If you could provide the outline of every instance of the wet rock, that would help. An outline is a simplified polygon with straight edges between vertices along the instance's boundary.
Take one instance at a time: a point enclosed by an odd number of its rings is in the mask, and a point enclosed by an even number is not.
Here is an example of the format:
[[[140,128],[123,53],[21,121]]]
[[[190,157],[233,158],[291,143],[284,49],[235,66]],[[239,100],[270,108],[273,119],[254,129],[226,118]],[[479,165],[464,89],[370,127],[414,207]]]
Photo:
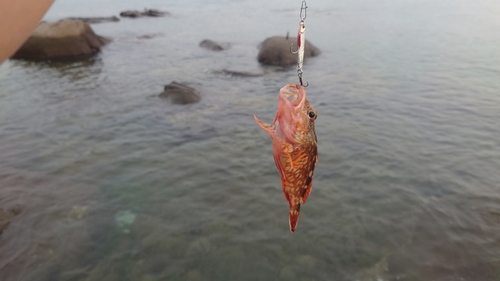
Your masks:
[[[169,15],[169,13],[165,11],[161,11],[154,9],[146,9],[143,14],[146,16],[155,17],[163,17],[167,15]]]
[[[173,82],[170,84],[165,86],[164,92],[159,95],[160,98],[165,98],[170,99],[172,103],[177,104],[187,104],[199,102],[201,98],[194,88],[175,82]]]
[[[162,11],[154,9],[146,9],[142,12],[140,12],[136,10],[129,10],[121,12],[120,15],[122,17],[137,18],[145,16],[154,17],[163,17],[169,15],[169,13],[165,11]]]
[[[290,47],[292,43],[294,50],[297,46],[297,38],[276,36],[265,39],[260,46],[260,51],[258,55],[258,61],[263,64],[267,65],[280,66],[284,67],[286,66],[297,65],[297,54],[290,53]],[[310,57],[316,56],[320,54],[320,50],[318,49],[308,41],[306,40],[304,52],[304,60]]]
[[[11,220],[15,215],[14,213],[7,211],[4,210],[0,208],[0,235],[2,234],[4,229],[10,224]]]
[[[138,36],[137,35],[137,39],[152,39],[162,35],[164,34],[156,33],[158,34],[146,34]]]
[[[218,43],[208,39],[205,39],[199,43],[199,46],[205,49],[213,51],[222,51],[226,48],[223,47]]]
[[[244,77],[242,78],[251,77],[260,77],[264,75],[264,73],[256,73],[241,71],[237,71],[225,69],[222,70],[218,72],[221,73],[227,76],[232,77]]]
[[[72,17],[67,19],[75,21],[79,20],[89,24],[94,24],[110,22],[117,22],[120,20],[119,18],[115,16],[110,16],[112,17]]]
[[[10,58],[15,59],[21,59],[34,61],[57,60],[62,61],[67,60],[74,61],[86,59],[98,53],[101,47],[108,43],[109,39],[96,35],[87,23],[79,20],[75,21],[71,20],[62,20],[55,22],[44,22],[40,23],[33,33],[15,54]]]
[[[142,15],[144,14],[140,12],[135,10],[128,10],[120,13],[120,16],[123,17],[136,18],[144,16]]]

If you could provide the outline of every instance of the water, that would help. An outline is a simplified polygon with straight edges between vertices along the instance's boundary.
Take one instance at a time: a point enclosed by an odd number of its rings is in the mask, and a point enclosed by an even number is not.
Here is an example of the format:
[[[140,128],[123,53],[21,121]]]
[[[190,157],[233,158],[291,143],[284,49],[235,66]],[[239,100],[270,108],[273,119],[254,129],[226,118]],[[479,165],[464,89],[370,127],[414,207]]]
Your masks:
[[[271,154],[271,140],[253,121],[253,115],[270,122],[276,111],[278,88],[297,81],[295,69],[264,68],[257,63],[257,45],[267,37],[297,32],[300,1],[171,1],[90,1],[70,0],[56,2],[45,18],[50,21],[72,16],[111,16],[127,9],[156,8],[172,12],[171,18],[123,19],[117,23],[92,25],[96,33],[114,39],[93,61],[66,64],[7,61],[0,66],[0,208],[22,208],[0,237],[0,280],[474,280],[500,280],[500,96],[500,4],[495,1],[365,1],[308,1],[307,38],[324,52],[304,65],[304,79],[310,83],[307,96],[319,114],[316,124],[320,152],[311,195],[303,207],[296,233],[289,233],[287,207]],[[172,105],[156,97],[165,85],[173,81],[188,83],[202,92],[202,102],[186,106]],[[206,38],[232,45],[229,50],[217,53],[200,49],[197,43]],[[251,78],[228,77],[216,71],[223,69],[267,73],[264,77]],[[144,35],[153,35],[153,39],[139,39]]]

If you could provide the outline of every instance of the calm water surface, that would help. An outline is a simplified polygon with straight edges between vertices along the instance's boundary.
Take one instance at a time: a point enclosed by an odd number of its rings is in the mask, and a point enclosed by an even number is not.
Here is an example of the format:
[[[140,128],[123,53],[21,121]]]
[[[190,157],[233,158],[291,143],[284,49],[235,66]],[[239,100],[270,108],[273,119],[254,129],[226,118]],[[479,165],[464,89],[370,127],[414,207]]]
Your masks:
[[[0,66],[0,207],[22,209],[0,237],[0,280],[149,280],[451,280],[500,280],[500,2],[483,0],[401,1],[308,1],[307,38],[324,52],[306,62],[304,78],[309,82],[308,97],[319,113],[316,125],[320,154],[311,195],[302,210],[296,234],[288,231],[288,210],[271,154],[271,140],[254,122],[253,115],[270,122],[276,111],[278,89],[287,83],[296,83],[295,69],[264,68],[256,62],[257,45],[267,37],[297,32],[299,1],[165,1],[69,0],[56,2],[46,17],[48,21],[73,16],[111,16],[127,9],[159,8],[173,14],[165,18],[123,19],[119,22],[92,25],[96,33],[114,39],[93,61],[66,64],[7,61]],[[157,97],[164,85],[174,81],[187,83],[201,91],[202,102],[186,106],[173,105]],[[198,48],[198,42],[207,38],[230,45],[230,50],[217,53]],[[266,75],[254,78],[228,77],[216,71],[223,69],[254,72],[265,71]]]

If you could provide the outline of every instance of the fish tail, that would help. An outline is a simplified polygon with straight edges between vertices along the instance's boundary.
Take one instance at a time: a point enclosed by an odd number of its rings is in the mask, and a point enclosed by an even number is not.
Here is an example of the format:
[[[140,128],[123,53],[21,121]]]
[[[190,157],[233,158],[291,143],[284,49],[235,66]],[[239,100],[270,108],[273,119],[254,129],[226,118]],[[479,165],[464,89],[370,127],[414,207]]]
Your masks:
[[[289,217],[289,221],[290,231],[293,233],[295,230],[298,222],[300,211],[300,204],[296,204],[298,205],[290,205]]]

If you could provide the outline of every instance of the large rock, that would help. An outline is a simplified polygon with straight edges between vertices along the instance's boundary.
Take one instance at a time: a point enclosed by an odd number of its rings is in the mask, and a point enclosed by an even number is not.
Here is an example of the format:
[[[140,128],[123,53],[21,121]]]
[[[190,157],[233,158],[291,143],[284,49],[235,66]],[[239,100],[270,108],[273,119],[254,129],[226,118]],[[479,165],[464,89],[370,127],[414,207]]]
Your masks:
[[[296,50],[297,46],[297,38],[280,36],[275,36],[266,39],[261,43],[260,47],[260,51],[258,55],[258,61],[263,64],[269,65],[280,66],[285,67],[286,66],[297,65],[297,54],[291,53],[290,49],[292,42],[293,44],[292,50]],[[320,54],[320,50],[313,46],[310,42],[306,40],[304,52],[304,60],[310,57],[316,56]]]
[[[201,98],[194,88],[175,82],[173,82],[170,84],[165,86],[164,90],[165,91],[158,96],[162,98],[166,98],[170,99],[172,103],[177,104],[186,104],[199,102]]]
[[[55,22],[44,22],[40,23],[33,33],[15,54],[10,58],[15,59],[21,59],[34,61],[55,60],[68,60],[72,61],[77,60],[86,59],[98,53],[101,47],[108,43],[109,39],[96,35],[88,24],[80,20],[62,20]]]

